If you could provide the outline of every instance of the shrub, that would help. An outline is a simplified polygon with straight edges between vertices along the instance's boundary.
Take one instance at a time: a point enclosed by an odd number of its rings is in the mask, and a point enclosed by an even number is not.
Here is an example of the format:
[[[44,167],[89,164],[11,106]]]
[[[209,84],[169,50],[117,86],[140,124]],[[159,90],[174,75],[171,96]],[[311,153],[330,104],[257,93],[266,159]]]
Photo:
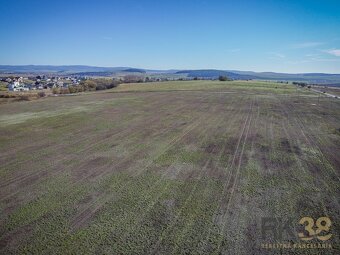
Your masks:
[[[92,80],[83,80],[85,81],[81,81],[80,86],[82,86],[85,92],[86,91],[92,91],[96,90],[96,88],[97,84]]]
[[[219,81],[228,81],[228,77],[226,76],[221,76],[223,75],[219,76]]]
[[[38,97],[45,97],[46,96],[45,92],[41,91],[39,92],[38,93]]]
[[[98,85],[97,87],[96,85],[96,90],[103,90],[107,89],[106,86],[102,85]]]
[[[18,100],[21,101],[29,101],[30,99],[29,95],[19,95]]]
[[[110,89],[118,86],[121,82],[113,79],[109,79],[99,78],[97,79],[85,80],[81,81],[79,85],[71,85],[67,88],[53,88],[52,91],[53,94],[61,94],[76,93],[80,92],[89,91],[101,90]]]
[[[78,88],[77,90],[76,86],[69,86],[69,93],[74,93],[78,92]]]
[[[307,83],[301,82],[294,82],[291,84],[296,85],[303,87],[307,86]]]
[[[60,94],[69,94],[70,92],[69,88],[61,88],[60,90]]]
[[[144,82],[144,78],[142,76],[134,75],[126,75],[124,78],[124,82],[127,83],[140,83]]]
[[[59,89],[54,87],[52,90],[52,93],[55,94],[59,94]]]

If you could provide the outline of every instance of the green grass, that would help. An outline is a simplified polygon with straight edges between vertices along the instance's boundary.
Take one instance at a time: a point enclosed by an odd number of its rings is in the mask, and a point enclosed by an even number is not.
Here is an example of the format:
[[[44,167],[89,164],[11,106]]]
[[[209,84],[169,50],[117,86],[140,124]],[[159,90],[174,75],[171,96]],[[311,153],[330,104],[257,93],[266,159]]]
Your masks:
[[[306,215],[316,218],[326,215],[332,219],[334,235],[331,241],[335,250],[307,250],[312,254],[336,254],[340,238],[336,234],[339,215],[339,163],[338,158],[340,137],[336,132],[339,126],[340,102],[330,98],[322,98],[317,106],[318,98],[306,90],[298,92],[292,85],[253,81],[220,82],[216,81],[184,81],[141,84],[123,84],[118,88],[71,97],[50,97],[28,102],[16,102],[0,105],[0,254],[220,254],[262,254],[266,252],[259,248],[262,242],[270,242],[259,237],[261,217],[292,217],[295,221]],[[283,242],[292,239],[298,243],[298,238],[285,236]],[[292,250],[291,254],[305,254],[303,250]]]
[[[270,82],[254,81],[228,81],[224,82],[218,81],[172,81],[170,82],[162,82],[146,83],[124,84],[120,85],[118,88],[113,90],[115,92],[130,92],[155,91],[190,90],[204,90],[221,91],[225,90],[231,92],[237,92],[242,91],[249,92],[253,92],[260,93],[258,92],[273,93],[295,93],[295,86],[288,84],[282,84]]]

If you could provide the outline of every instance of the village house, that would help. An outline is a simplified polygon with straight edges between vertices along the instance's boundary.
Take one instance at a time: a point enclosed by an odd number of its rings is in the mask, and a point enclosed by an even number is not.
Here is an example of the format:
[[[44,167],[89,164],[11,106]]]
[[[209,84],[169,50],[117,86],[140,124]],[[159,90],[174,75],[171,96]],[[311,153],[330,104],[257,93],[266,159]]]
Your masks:
[[[28,91],[29,89],[26,85],[21,83],[18,81],[14,81],[14,82],[9,84],[8,87],[9,91]]]

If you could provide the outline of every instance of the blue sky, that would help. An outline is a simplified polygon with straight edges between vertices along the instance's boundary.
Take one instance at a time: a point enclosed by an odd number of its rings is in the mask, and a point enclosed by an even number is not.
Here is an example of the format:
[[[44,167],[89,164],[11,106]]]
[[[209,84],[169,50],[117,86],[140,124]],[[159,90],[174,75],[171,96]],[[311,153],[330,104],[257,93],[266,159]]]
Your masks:
[[[302,72],[317,72],[340,73],[340,0],[322,0],[318,1],[308,0],[219,1],[215,0],[198,1],[190,0],[153,1],[149,0],[102,1],[62,1],[36,1],[0,0],[1,21],[0,26],[0,64],[31,64],[69,65],[74,64],[102,66],[126,66],[159,69],[186,69],[213,68],[235,70],[269,71],[297,73]]]

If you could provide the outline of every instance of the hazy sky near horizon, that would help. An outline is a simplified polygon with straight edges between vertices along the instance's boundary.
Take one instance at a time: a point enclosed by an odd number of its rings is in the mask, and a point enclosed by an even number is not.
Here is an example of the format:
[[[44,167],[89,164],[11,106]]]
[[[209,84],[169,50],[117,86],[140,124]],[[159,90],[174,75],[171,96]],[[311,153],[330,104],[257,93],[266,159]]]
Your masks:
[[[334,0],[272,0],[226,1],[208,0],[204,1],[194,0],[183,1],[177,0],[166,1],[138,0],[113,1],[61,0],[55,1],[21,0],[0,0],[1,21],[0,26],[0,65],[18,65],[35,64],[64,65],[123,66],[156,69],[202,69],[213,68],[231,70],[269,71],[294,73],[305,72],[317,72],[340,73],[340,0]]]

